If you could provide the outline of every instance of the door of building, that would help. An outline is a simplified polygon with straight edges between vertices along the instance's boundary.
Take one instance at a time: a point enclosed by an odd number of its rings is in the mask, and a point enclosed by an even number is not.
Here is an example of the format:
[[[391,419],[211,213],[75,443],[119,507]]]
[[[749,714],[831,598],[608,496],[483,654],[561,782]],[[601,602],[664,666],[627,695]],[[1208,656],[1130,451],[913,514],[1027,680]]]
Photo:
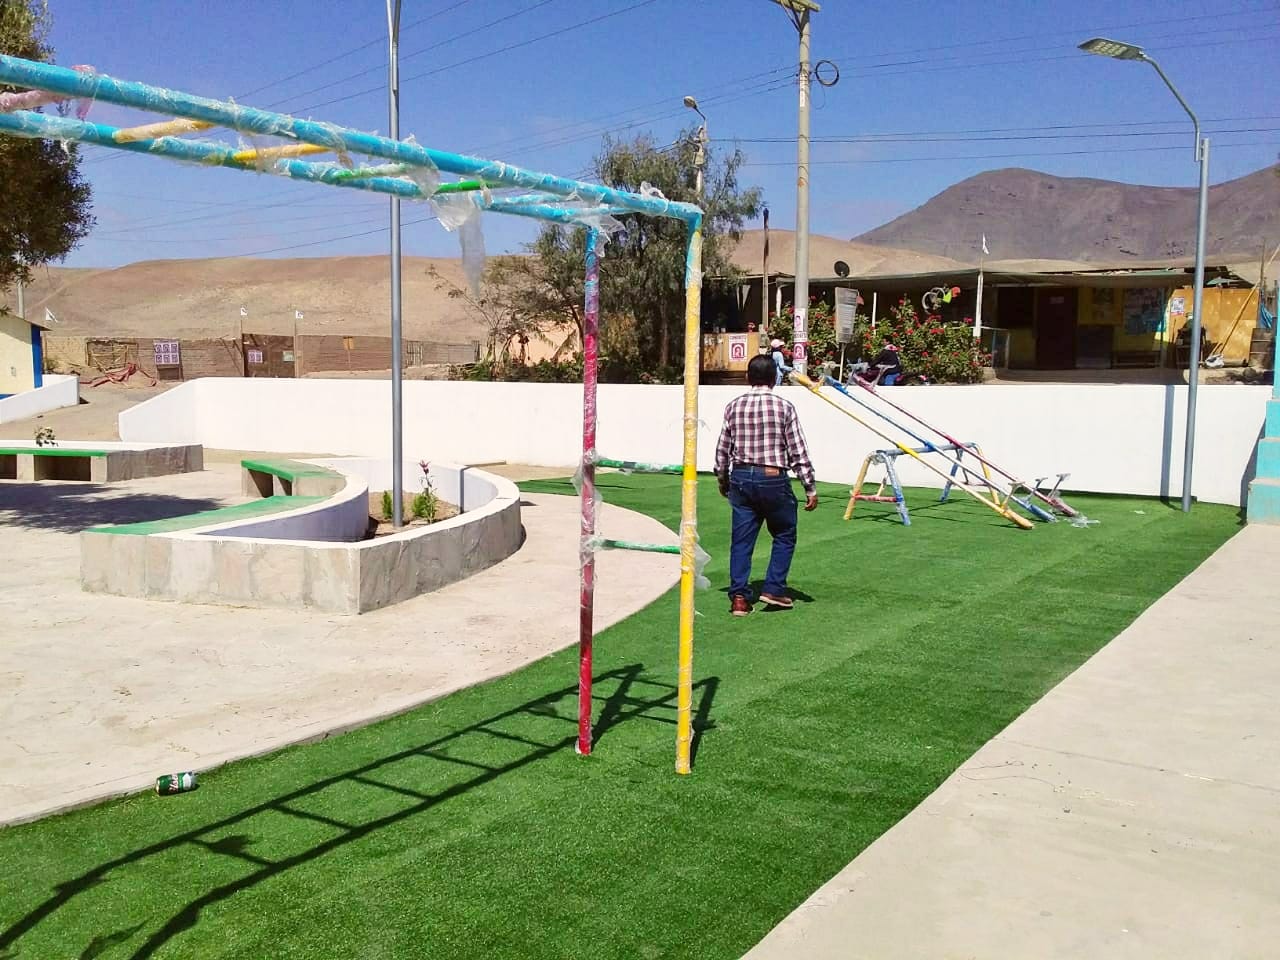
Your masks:
[[[1036,367],[1041,370],[1074,369],[1076,365],[1077,321],[1077,297],[1075,289],[1069,288],[1037,290],[1035,331],[1036,337]]]

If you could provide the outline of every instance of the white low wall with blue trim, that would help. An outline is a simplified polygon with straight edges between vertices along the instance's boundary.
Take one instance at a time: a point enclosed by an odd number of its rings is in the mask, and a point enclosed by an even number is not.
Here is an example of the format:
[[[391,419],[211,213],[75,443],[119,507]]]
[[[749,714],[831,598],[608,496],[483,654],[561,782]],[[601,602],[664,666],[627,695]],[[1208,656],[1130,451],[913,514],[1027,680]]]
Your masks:
[[[79,377],[74,375],[45,374],[41,386],[15,394],[0,400],[0,423],[8,423],[32,418],[59,408],[79,405]]]
[[[1070,471],[1067,490],[1180,497],[1186,396],[1186,386],[1026,384],[887,388],[887,394],[962,440],[979,442],[991,459],[1027,479]],[[127,440],[183,440],[221,449],[324,452],[336,455],[385,457],[390,449],[390,384],[386,381],[237,379],[205,378],[187,383],[120,414],[120,435]],[[513,462],[573,467],[581,453],[581,391],[579,385],[413,381],[404,384],[404,447],[462,463]],[[1246,493],[1270,387],[1206,384],[1199,389],[1193,492],[1201,500],[1240,505]],[[682,392],[679,386],[602,385],[599,397],[599,452],[607,457],[674,463],[681,456]],[[887,444],[803,389],[787,386],[782,393],[798,407],[820,480],[852,482],[865,455]],[[724,407],[742,388],[718,386],[700,389],[698,468],[710,469]],[[941,480],[912,462],[901,464],[901,479],[909,485],[941,486]],[[839,395],[835,397],[872,422],[880,423]]]

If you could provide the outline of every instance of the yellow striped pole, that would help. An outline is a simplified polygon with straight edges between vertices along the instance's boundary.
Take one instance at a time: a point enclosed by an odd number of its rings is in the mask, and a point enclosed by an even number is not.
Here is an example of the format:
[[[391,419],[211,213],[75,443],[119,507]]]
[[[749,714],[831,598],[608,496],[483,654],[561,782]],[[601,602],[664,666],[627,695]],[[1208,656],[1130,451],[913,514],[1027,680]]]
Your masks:
[[[914,450],[881,431],[826,395],[820,392],[819,385],[804,375],[792,372],[791,377],[792,381],[807,388],[816,395],[879,437],[891,443],[901,451],[961,489],[998,514],[1014,523],[1022,529],[1033,529],[1033,523],[995,500],[984,495],[971,485],[956,478],[952,478],[942,469],[924,458]]]
[[[114,141],[122,143],[133,142],[167,136],[173,136],[213,128],[216,124],[180,118],[172,120],[120,129],[113,134]]]
[[[330,148],[311,144],[294,144],[262,149],[249,149],[236,152],[233,157],[236,161],[245,162],[251,162],[261,159],[270,159],[306,156],[331,152]]]
[[[682,483],[680,541],[681,567],[678,656],[676,773],[687,774],[691,771],[693,648],[697,490],[696,462],[697,458],[698,396],[700,368],[702,253],[702,218],[690,222],[686,262],[686,297]]]

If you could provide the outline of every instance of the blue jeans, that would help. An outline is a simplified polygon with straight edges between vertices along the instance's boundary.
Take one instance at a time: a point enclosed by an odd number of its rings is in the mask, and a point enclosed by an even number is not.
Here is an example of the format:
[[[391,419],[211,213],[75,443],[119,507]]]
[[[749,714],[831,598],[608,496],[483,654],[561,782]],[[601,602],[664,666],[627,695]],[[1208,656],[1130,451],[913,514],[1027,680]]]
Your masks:
[[[730,557],[730,595],[752,599],[749,585],[753,552],[762,525],[766,525],[773,540],[769,563],[763,586],[763,592],[775,596],[785,595],[787,577],[796,545],[797,501],[791,482],[785,471],[781,471],[775,476],[766,476],[761,467],[734,466],[730,479],[729,500],[732,510],[732,541]]]

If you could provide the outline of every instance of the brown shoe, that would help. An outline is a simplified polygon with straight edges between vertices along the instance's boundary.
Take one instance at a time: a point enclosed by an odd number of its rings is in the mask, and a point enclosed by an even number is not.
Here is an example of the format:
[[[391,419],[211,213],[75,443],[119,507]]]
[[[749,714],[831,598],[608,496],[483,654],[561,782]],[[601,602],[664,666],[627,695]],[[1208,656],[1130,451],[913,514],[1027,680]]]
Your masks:
[[[740,596],[733,596],[731,606],[731,614],[736,617],[743,617],[749,615],[752,611],[751,605],[747,598]]]
[[[762,593],[759,598],[761,602],[769,606],[781,609],[792,609],[794,605],[792,599],[786,596],[780,596]]]

